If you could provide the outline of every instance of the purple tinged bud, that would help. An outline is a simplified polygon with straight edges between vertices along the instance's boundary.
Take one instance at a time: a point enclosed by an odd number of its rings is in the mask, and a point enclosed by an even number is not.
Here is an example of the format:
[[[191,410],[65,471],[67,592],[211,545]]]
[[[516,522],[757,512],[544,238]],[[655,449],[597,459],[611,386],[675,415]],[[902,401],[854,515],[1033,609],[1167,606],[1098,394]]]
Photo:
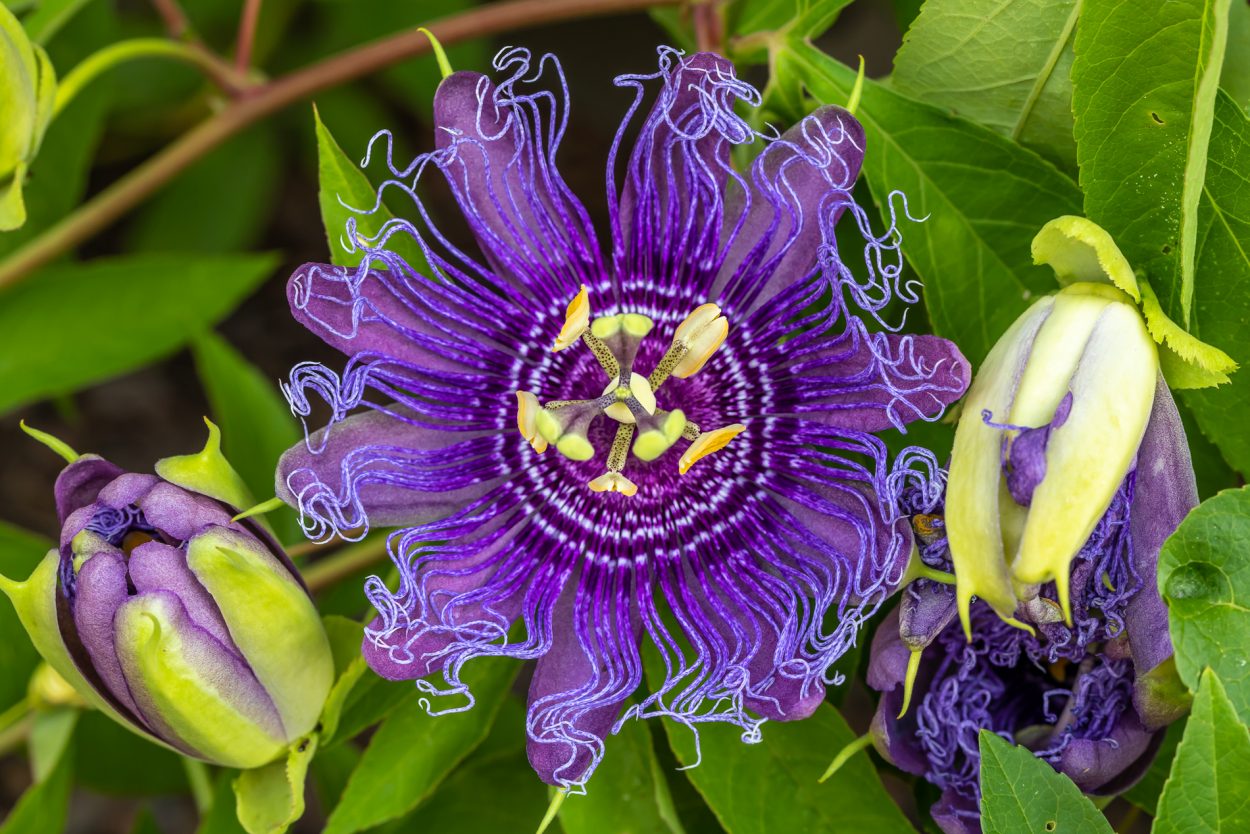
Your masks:
[[[315,727],[333,680],[333,664],[327,637],[311,600],[292,564],[266,531],[251,521],[232,522],[240,506],[220,499],[227,494],[249,503],[218,449],[215,427],[203,454],[164,460],[159,468],[168,478],[125,472],[95,456],[82,456],[65,468],[57,482],[56,498],[63,525],[60,545],[24,584],[0,580],[36,645],[52,667],[91,702],[134,731],[188,755],[225,766],[251,768],[268,764]]]

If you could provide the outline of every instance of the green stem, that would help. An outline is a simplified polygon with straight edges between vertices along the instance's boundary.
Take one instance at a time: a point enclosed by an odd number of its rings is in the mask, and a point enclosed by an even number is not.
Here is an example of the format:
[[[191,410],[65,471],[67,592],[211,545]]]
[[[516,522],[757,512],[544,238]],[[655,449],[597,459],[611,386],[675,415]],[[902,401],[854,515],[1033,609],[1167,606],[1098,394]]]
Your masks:
[[[381,560],[387,554],[387,540],[385,536],[378,536],[343,549],[302,569],[301,573],[310,591],[315,592],[326,588]]]
[[[184,756],[182,759],[192,794],[198,814],[202,818],[212,809],[214,794],[207,766],[204,762]]]
[[[869,732],[851,741],[839,752],[818,781],[822,784],[831,777],[851,758],[856,754],[871,745],[873,741],[873,735]]]
[[[355,80],[412,57],[432,51],[428,37],[413,29],[341,53],[275,80],[253,86],[222,111],[201,123],[143,164],[108,187],[57,224],[42,233],[0,263],[0,289],[17,283],[34,271],[102,231],[211,150],[259,120],[323,90]],[[440,19],[427,27],[445,45],[560,21],[636,11],[658,6],[678,4],[684,0],[506,0]]]
[[[112,68],[136,59],[153,58],[167,58],[191,64],[202,70],[216,82],[220,77],[220,68],[216,59],[204,50],[188,43],[161,38],[138,38],[115,43],[103,48],[84,59],[58,83],[54,108],[54,118],[87,86],[98,77]]]

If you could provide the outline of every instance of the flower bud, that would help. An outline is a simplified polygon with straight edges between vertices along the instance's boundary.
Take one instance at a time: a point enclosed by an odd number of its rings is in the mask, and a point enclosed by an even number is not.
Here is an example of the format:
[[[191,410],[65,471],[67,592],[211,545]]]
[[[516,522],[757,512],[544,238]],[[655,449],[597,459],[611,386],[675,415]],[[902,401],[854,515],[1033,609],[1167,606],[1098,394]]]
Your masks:
[[[63,524],[59,549],[52,551],[27,582],[4,585],[36,645],[52,667],[93,704],[136,731],[185,754],[226,766],[252,769],[274,760],[315,726],[334,678],[329,643],[312,601],[292,565],[266,531],[249,519],[236,521],[238,480],[218,451],[219,435],[213,426],[203,454],[160,461],[156,475],[126,473],[97,456],[81,456],[64,469],[57,481],[57,506]]]
[[[37,151],[52,114],[56,88],[55,72],[44,50],[30,41],[20,23],[4,5],[0,3],[0,112],[5,116],[0,121],[0,232],[15,229],[24,224],[26,215],[22,192],[22,186],[27,170]]]
[[[1157,349],[1131,297],[1112,285],[1074,282],[1052,297],[1041,299],[1025,312],[994,347],[972,385],[956,433],[949,478],[946,523],[958,584],[960,615],[967,628],[969,603],[974,594],[986,600],[1004,617],[1010,617],[1029,588],[1054,580],[1065,619],[1070,622],[1069,565],[1109,506],[1134,461],[1152,409],[1160,369]]]

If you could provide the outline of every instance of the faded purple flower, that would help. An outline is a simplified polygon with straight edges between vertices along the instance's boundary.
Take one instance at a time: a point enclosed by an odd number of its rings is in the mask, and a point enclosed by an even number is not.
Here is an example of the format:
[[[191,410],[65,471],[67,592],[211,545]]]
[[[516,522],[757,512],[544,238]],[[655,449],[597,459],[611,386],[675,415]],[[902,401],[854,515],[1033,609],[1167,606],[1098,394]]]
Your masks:
[[[1165,608],[1156,586],[1157,557],[1163,541],[1197,502],[1193,473],[1180,417],[1162,377],[1156,386],[1153,408],[1134,466],[1071,564],[1072,625],[1065,624],[1053,581],[1024,596],[1014,618],[1034,629],[1032,633],[1003,620],[985,601],[971,605],[972,640],[967,640],[958,621],[955,589],[927,578],[915,581],[902,592],[899,608],[884,621],[873,641],[868,683],[882,694],[873,723],[874,742],[883,755],[902,769],[920,775],[944,791],[931,813],[947,834],[980,832],[978,731],[988,729],[1028,747],[1090,794],[1115,794],[1128,788],[1149,768],[1165,727],[1184,708],[1154,683],[1168,673],[1172,652]],[[909,501],[905,494],[902,506],[913,510],[923,561],[937,570],[949,570],[951,564],[939,501]],[[1018,450],[1005,461],[1005,476],[1036,469],[1025,457],[1044,448]],[[1031,488],[1011,491],[1024,498]]]
[[[400,582],[394,591],[373,577],[366,590],[379,615],[366,630],[365,655],[379,675],[414,680],[428,694],[468,693],[460,675],[467,660],[489,654],[536,660],[527,719],[530,761],[545,782],[580,787],[602,756],[604,736],[629,718],[666,715],[684,723],[731,721],[752,741],[762,720],[806,717],[820,704],[833,662],[854,641],[857,627],[900,582],[912,547],[908,528],[892,507],[885,446],[870,433],[938,415],[967,388],[968,365],[954,346],[940,338],[869,332],[846,299],[875,316],[894,296],[916,300],[900,282],[897,230],[877,236],[851,194],[864,153],[864,130],[848,111],[826,106],[780,137],[760,137],[735,111],[759,97],[720,56],[660,50],[660,71],[616,80],[633,98],[607,160],[611,247],[605,257],[584,208],[559,177],[554,159],[565,130],[567,91],[556,59],[507,49],[494,62],[503,80],[460,71],[441,83],[434,105],[438,149],[400,168],[387,154],[392,177],[381,194],[413,200],[414,220],[390,220],[376,238],[362,239],[350,223],[346,237],[364,250],[360,268],[307,264],[289,282],[295,317],[350,358],[341,375],[314,363],[295,368],[286,391],[295,411],[308,417],[314,397],[330,405],[331,424],[288,452],[278,468],[278,494],[300,509],[308,534],[358,536],[369,526],[403,526],[389,541]],[[469,255],[433,225],[415,186],[431,168],[442,172],[484,257]],[[642,685],[642,639],[656,647],[664,677],[622,715],[623,703]],[[849,260],[863,265],[859,280],[844,263],[832,228],[842,215],[849,234],[864,238]],[[746,174],[730,166],[731,146],[758,141],[765,147]],[[405,260],[400,251],[419,252],[429,266]]]

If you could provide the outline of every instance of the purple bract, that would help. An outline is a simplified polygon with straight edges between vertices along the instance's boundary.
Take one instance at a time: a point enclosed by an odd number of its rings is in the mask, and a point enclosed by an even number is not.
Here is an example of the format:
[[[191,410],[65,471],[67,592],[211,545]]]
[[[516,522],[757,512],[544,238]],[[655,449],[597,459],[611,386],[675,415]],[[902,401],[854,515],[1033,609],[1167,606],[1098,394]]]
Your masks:
[[[801,719],[820,705],[833,661],[855,640],[857,627],[900,582],[911,550],[910,530],[894,506],[885,446],[870,433],[938,416],[968,385],[968,365],[953,344],[939,338],[869,331],[846,301],[874,316],[894,297],[916,300],[901,280],[897,229],[874,235],[868,213],[851,198],[865,148],[863,127],[841,107],[823,107],[782,136],[760,137],[735,111],[759,98],[722,57],[662,50],[659,72],[617,78],[633,98],[607,159],[611,254],[604,256],[585,209],[560,178],[554,158],[565,129],[567,91],[556,59],[508,49],[495,60],[503,80],[461,71],[444,80],[433,102],[438,149],[401,168],[386,154],[392,176],[378,196],[412,198],[413,220],[391,220],[374,239],[346,230],[364,257],[357,269],[309,264],[291,276],[290,299],[295,317],[349,358],[342,374],[311,362],[294,368],[286,391],[297,414],[310,416],[313,397],[329,404],[332,423],[287,453],[279,466],[278,493],[300,510],[309,535],[359,537],[370,526],[403,526],[389,541],[400,579],[395,591],[374,577],[366,589],[379,615],[366,630],[365,657],[383,677],[415,680],[429,694],[467,693],[460,674],[466,661],[486,654],[536,660],[528,715],[529,759],[543,780],[566,787],[583,785],[602,755],[604,736],[630,717],[668,715],[691,726],[707,720],[734,722],[753,741],[763,719]],[[475,259],[435,227],[415,188],[431,168],[443,174],[484,257]],[[657,648],[659,676],[623,715],[623,704],[643,683],[642,638]],[[859,278],[845,265],[832,229],[839,217],[855,239]],[[730,166],[731,147],[755,141],[764,148],[745,174]],[[707,364],[651,373],[695,354]]]

